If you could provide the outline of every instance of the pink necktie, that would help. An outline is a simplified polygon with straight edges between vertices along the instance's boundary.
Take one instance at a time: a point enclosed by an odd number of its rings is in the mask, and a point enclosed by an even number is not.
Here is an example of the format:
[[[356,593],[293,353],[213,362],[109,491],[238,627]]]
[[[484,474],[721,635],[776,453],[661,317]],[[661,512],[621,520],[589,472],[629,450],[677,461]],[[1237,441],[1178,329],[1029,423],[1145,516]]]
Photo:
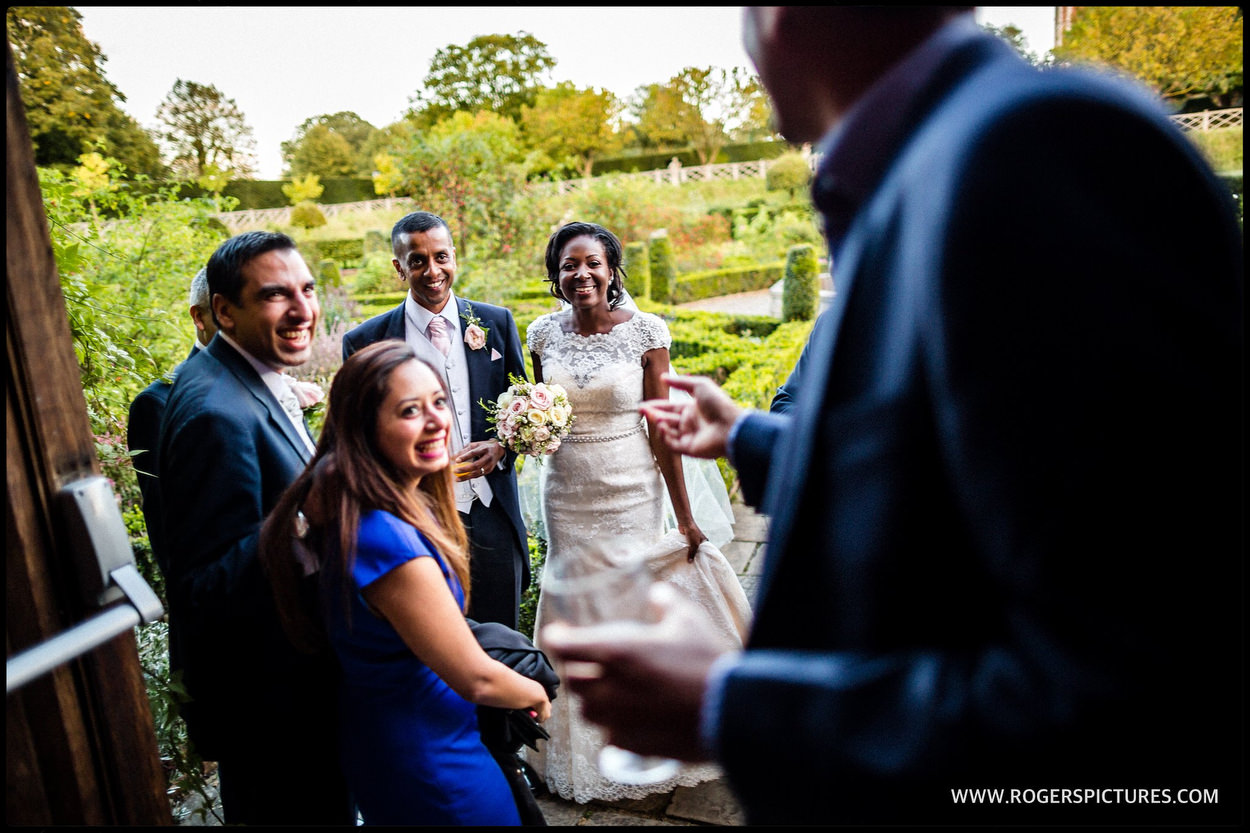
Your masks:
[[[449,354],[450,348],[450,342],[446,330],[446,323],[441,315],[436,315],[431,320],[428,326],[428,333],[431,343],[445,356]]]

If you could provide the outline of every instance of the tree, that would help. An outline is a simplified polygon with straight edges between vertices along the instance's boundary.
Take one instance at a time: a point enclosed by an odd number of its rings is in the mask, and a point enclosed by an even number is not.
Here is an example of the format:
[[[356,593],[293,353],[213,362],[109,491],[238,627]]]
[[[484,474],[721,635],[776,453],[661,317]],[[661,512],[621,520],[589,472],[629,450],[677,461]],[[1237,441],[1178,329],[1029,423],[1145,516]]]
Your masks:
[[[171,156],[171,166],[176,174],[197,179],[212,165],[236,178],[249,178],[256,168],[252,152],[255,145],[251,130],[234,100],[226,97],[216,86],[177,79],[170,92],[158,107],[157,118],[166,128],[162,135]]]
[[[350,177],[356,173],[357,167],[354,150],[344,137],[323,125],[317,125],[307,132],[288,160],[288,176],[314,175],[328,177]]]
[[[539,91],[533,106],[521,106],[521,122],[524,133],[531,147],[541,151],[555,164],[577,169],[583,177],[591,176],[594,159],[617,152],[623,145],[622,137],[615,126],[621,107],[614,94],[606,90],[578,89],[570,82],[561,82],[557,86]]]
[[[155,141],[134,119],[119,108],[126,98],[104,75],[103,65],[107,60],[96,44],[85,37],[79,13],[71,7],[8,7],[6,15],[7,31],[38,166],[59,166],[68,171],[82,154],[97,151],[114,159],[130,173],[159,177],[165,172]]]
[[[464,46],[451,45],[436,52],[424,82],[424,91],[418,90],[413,97],[410,115],[422,126],[429,126],[457,111],[472,113],[487,110],[514,121],[520,121],[522,106],[534,104],[538,88],[544,87],[544,78],[556,64],[544,44],[532,35],[522,32],[515,35],[492,35],[476,37]]]
[[[1243,90],[1243,19],[1240,7],[1078,7],[1061,42],[1052,52],[1062,62],[1092,62],[1126,72],[1155,89],[1160,96],[1182,108],[1189,99],[1208,97],[1219,107],[1231,107]]]
[[[378,129],[352,111],[341,111],[336,113],[318,115],[305,120],[296,130],[292,139],[281,143],[282,156],[290,177],[311,173],[327,177],[368,175],[372,170],[372,154],[368,152],[368,144]]]
[[[519,130],[513,121],[485,110],[476,114],[457,112],[422,134],[414,134],[414,141],[407,147],[393,150],[394,168],[389,172],[400,180],[392,193],[414,198],[421,205],[447,219],[453,230],[459,232],[456,242],[460,258],[468,258],[467,238],[497,242],[500,248],[511,246],[522,218],[512,217],[508,210],[514,199],[523,189],[528,171],[519,142]]]
[[[755,77],[739,67],[730,69],[686,67],[664,85],[651,85],[641,88],[636,95],[637,132],[645,145],[688,144],[693,146],[702,164],[712,164],[732,134],[756,134],[767,129],[768,108],[763,91]]]
[[[980,24],[984,30],[999,37],[1011,45],[1016,52],[1029,63],[1035,66],[1041,66],[1045,63],[1029,48],[1028,42],[1021,29],[1013,24],[1000,27],[990,23]]]
[[[281,190],[294,207],[303,202],[314,202],[322,196],[325,187],[320,184],[320,178],[315,174],[309,174],[302,177],[296,177],[292,182],[282,185]]]

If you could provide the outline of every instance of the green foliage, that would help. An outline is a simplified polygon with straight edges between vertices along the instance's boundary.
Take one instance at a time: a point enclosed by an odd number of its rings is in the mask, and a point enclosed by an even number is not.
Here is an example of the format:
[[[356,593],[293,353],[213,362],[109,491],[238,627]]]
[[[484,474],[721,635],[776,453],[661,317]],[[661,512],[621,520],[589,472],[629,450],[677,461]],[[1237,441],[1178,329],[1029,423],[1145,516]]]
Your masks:
[[[521,106],[521,122],[527,142],[550,160],[550,167],[589,176],[596,158],[619,149],[623,140],[614,127],[621,106],[614,94],[606,90],[578,89],[568,82],[562,82],[555,87],[541,90],[537,93],[533,106]]]
[[[771,264],[752,263],[748,265],[724,267],[719,269],[682,274],[677,280],[673,291],[674,303],[680,304],[702,299],[769,288],[784,276],[785,263],[780,261]]]
[[[323,213],[317,205],[310,201],[304,201],[293,207],[291,212],[290,221],[292,225],[306,229],[317,228],[326,224],[326,219]]]
[[[801,153],[789,152],[773,160],[769,165],[766,172],[766,186],[768,191],[783,190],[788,192],[792,200],[800,189],[805,189],[810,185],[812,174],[809,162]]]
[[[750,208],[733,212],[733,238],[761,259],[784,258],[790,247],[807,243],[817,245],[823,240],[815,214],[807,203],[776,206],[761,203]]]
[[[320,183],[320,177],[315,174],[309,174],[301,177],[296,177],[291,183],[282,185],[282,192],[288,199],[293,207],[303,202],[314,202],[321,196],[325,189]]]
[[[634,299],[651,297],[651,282],[650,263],[647,244],[643,241],[633,241],[624,244],[623,255],[623,265],[626,276],[624,284],[626,290]]]
[[[117,160],[122,169],[156,178],[164,176],[164,166],[154,139],[118,105],[126,99],[108,79],[103,68],[106,59],[96,44],[85,38],[79,12],[71,7],[56,6],[44,7],[17,6],[6,9],[7,33],[37,166],[71,166],[82,153],[95,149]]]
[[[1007,42],[1024,60],[1035,66],[1041,66],[1045,63],[1029,48],[1028,42],[1021,29],[1012,24],[1001,27],[988,23],[981,23],[982,28]]]
[[[326,259],[335,261],[343,268],[357,268],[363,261],[363,240],[359,238],[331,239],[319,239],[303,241],[310,245],[309,252],[315,247],[316,256],[308,262],[313,263]]]
[[[522,32],[515,35],[488,35],[475,37],[464,46],[453,45],[437,50],[421,87],[413,97],[413,115],[425,126],[434,124],[455,112],[475,113],[488,111],[515,122],[520,120],[522,106],[532,106],[545,78],[556,63],[543,43],[530,34]]]
[[[1066,62],[1091,62],[1126,72],[1155,89],[1160,96],[1181,105],[1191,98],[1210,97],[1220,108],[1231,106],[1243,87],[1243,16],[1240,7],[1204,6],[1168,7],[1098,7],[1077,7],[1062,43],[1053,50],[1056,59]]]
[[[195,331],[187,313],[187,291],[191,279],[226,235],[211,216],[218,208],[210,198],[179,199],[178,188],[139,189],[119,176],[120,166],[110,164],[105,181],[100,181],[98,165],[84,165],[92,175],[73,178],[53,169],[39,168],[38,175],[91,426],[102,473],[112,481],[139,570],[161,599],[166,602],[164,578],[155,565],[142,516],[138,483],[124,437],[130,402],[150,381],[168,373],[185,357]],[[178,709],[187,696],[180,679],[168,669],[167,624],[159,622],[137,628],[136,636],[161,754],[173,793],[207,792],[202,763],[187,737]],[[97,214],[106,212],[117,219],[102,222]],[[222,200],[227,210],[235,204],[228,196]]]
[[[660,229],[653,233],[650,239],[649,256],[651,279],[651,287],[650,298],[661,303],[672,303],[673,291],[676,279],[676,266],[672,243],[665,229]]]
[[[1218,172],[1233,171],[1241,171],[1243,167],[1244,142],[1243,127],[1239,126],[1207,131],[1189,131],[1185,134],[1190,138],[1203,154],[1213,169]]]
[[[318,265],[317,274],[318,285],[322,287],[340,287],[342,284],[341,274],[338,263],[332,259],[322,259]]]
[[[547,545],[545,540],[530,533],[527,539],[531,572],[531,585],[522,595],[519,613],[518,631],[524,634],[532,639],[543,566],[545,562]]]
[[[811,320],[815,319],[819,297],[819,263],[814,247],[807,245],[791,247],[787,257],[782,296],[782,321]]]
[[[392,150],[399,180],[394,192],[413,198],[419,205],[444,217],[452,228],[460,260],[469,257],[469,239],[483,241],[490,251],[509,251],[521,228],[529,224],[530,218],[510,211],[513,201],[524,189],[527,171],[524,155],[519,145],[519,133],[515,123],[490,112],[481,112],[474,116],[464,112],[457,112],[431,129],[415,136],[410,145]]]
[[[236,178],[248,178],[256,168],[253,152],[255,144],[251,130],[236,102],[214,86],[178,79],[158,108],[156,118],[164,127],[161,136],[172,153],[171,167],[175,174],[192,178],[201,177],[210,164]]]
[[[389,232],[378,229],[369,229],[365,233],[362,243],[362,256],[366,258],[375,253],[384,253],[389,259],[393,254]]]
[[[388,252],[375,251],[366,256],[363,263],[356,272],[353,285],[353,294],[358,297],[382,292],[400,286],[392,261],[392,255]]]
[[[293,139],[281,143],[282,156],[291,177],[314,172],[324,179],[338,177],[367,177],[373,169],[369,143],[379,130],[352,111],[342,111],[332,114],[323,114],[306,119],[295,132]]]

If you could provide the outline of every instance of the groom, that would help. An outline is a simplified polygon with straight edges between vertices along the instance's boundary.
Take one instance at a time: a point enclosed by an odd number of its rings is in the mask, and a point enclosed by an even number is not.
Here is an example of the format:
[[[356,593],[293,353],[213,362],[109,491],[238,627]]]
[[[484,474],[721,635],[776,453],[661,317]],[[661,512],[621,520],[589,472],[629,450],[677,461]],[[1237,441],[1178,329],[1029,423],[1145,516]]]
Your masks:
[[[480,622],[495,622],[517,628],[520,596],[530,581],[527,535],[521,513],[514,466],[515,454],[504,450],[488,431],[485,411],[477,402],[495,400],[509,385],[509,375],[528,379],[517,328],[510,312],[503,307],[456,298],[452,290],[458,268],[450,229],[440,216],[419,210],[403,217],[392,229],[393,265],[409,292],[402,304],[355,327],[343,337],[343,359],[365,346],[386,339],[403,339],[413,346],[417,354],[438,369],[451,396],[455,425],[451,438],[458,507],[469,538],[472,588],[468,616]]]

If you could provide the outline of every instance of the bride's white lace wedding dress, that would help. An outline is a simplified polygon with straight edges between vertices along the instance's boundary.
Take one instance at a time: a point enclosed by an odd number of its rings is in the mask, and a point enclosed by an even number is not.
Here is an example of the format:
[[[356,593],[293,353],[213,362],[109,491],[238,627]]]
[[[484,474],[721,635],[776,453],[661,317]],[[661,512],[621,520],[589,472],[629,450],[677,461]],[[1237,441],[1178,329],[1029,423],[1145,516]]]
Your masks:
[[[651,452],[646,425],[638,409],[643,393],[642,355],[648,350],[669,345],[672,339],[662,318],[640,311],[607,333],[582,336],[571,331],[570,312],[558,312],[540,317],[527,330],[528,347],[541,361],[544,382],[561,384],[567,391],[575,418],[571,433],[556,452],[545,460],[541,472],[542,518],[547,540],[547,564],[578,558],[588,543],[605,536],[627,536],[645,550],[653,574],[672,583],[705,610],[732,647],[740,647],[750,619],[749,605],[734,572],[714,544],[704,543],[694,564],[687,563],[684,535],[665,528],[668,504],[664,480]],[[526,760],[542,775],[550,791],[577,802],[637,798],[720,777],[722,771],[714,765],[684,766],[674,778],[656,785],[632,786],[609,781],[600,774],[595,761],[604,741],[601,731],[581,718],[575,698],[562,691],[545,726],[552,737],[541,744],[538,754],[526,749]],[[540,646],[545,604],[540,593],[535,625],[536,643]]]

